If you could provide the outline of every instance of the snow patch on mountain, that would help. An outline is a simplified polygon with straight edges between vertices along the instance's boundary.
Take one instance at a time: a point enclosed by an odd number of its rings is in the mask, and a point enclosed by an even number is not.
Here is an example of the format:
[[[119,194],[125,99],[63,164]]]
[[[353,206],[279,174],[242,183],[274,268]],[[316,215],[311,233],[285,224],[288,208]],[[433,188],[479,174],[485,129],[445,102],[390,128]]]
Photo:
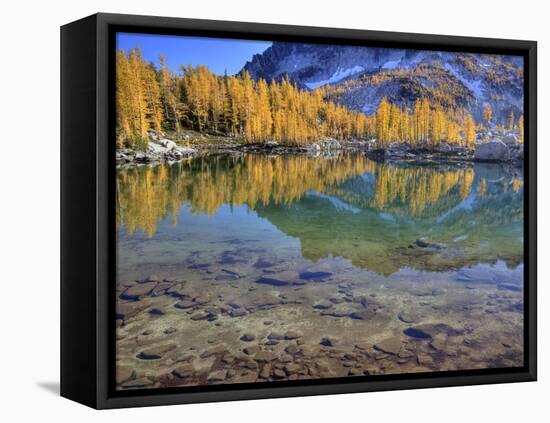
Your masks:
[[[391,60],[393,61],[388,61],[382,65],[382,69],[393,69],[397,68],[401,60]]]
[[[411,108],[416,99],[426,96],[430,97],[436,95],[432,90],[440,90],[442,100],[446,96],[453,103],[471,113],[477,121],[483,120],[483,108],[487,103],[492,107],[495,122],[504,121],[512,110],[517,117],[523,113],[523,58],[511,56],[475,55],[460,53],[387,48],[276,42],[261,54],[254,55],[244,68],[254,80],[279,81],[287,77],[301,89],[313,90],[325,85],[334,86],[341,85],[356,79],[358,83],[349,85],[340,93],[333,93],[332,100],[349,108],[370,115],[375,112],[382,98],[386,97],[390,102]],[[373,83],[369,82],[369,75],[387,74]]]
[[[315,89],[326,84],[335,83],[345,78],[364,71],[364,67],[357,65],[351,68],[343,69],[339,67],[333,75],[329,79],[313,82],[306,82],[305,85],[310,89]]]
[[[482,84],[482,80],[469,80],[464,77],[461,72],[449,63],[445,63],[444,66],[446,70],[447,70],[463,83],[476,97],[482,97],[483,95],[481,84]]]
[[[378,106],[378,103],[366,103],[361,109],[361,111],[368,115],[369,115],[373,114],[376,110]]]

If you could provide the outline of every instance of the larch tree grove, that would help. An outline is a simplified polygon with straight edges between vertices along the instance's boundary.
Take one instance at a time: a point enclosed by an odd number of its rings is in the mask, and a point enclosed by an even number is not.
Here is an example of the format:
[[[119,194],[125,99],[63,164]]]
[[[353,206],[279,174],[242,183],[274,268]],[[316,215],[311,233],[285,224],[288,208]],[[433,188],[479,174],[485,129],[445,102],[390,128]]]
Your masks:
[[[279,81],[253,80],[246,70],[237,75],[216,75],[205,66],[182,66],[176,74],[167,67],[166,58],[160,56],[158,69],[145,61],[137,47],[126,52],[118,51],[116,57],[117,140],[121,144],[142,147],[149,130],[166,130],[178,132],[185,128],[205,133],[234,136],[248,143],[259,143],[274,141],[289,145],[301,145],[315,142],[326,137],[342,140],[351,139],[375,139],[378,146],[385,147],[392,143],[403,143],[424,148],[431,148],[442,143],[459,144],[471,147],[475,144],[478,126],[472,115],[455,105],[451,107],[431,98],[423,97],[408,106],[394,104],[384,97],[372,115],[354,111],[330,99],[336,88],[323,86],[311,91],[299,89],[287,76]],[[493,118],[491,107],[487,104],[483,111],[483,118],[488,128]],[[514,115],[512,111],[505,124],[509,129],[514,127]],[[523,117],[520,117],[517,124],[523,141]]]

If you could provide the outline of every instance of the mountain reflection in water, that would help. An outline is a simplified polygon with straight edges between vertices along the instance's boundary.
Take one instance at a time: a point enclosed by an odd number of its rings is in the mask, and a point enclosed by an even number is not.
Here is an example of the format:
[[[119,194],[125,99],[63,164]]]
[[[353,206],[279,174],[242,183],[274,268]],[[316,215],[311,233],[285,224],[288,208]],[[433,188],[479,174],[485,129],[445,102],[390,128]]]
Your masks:
[[[299,240],[303,257],[315,261],[327,256],[349,258],[354,266],[388,275],[403,268],[436,271],[454,270],[467,265],[503,261],[513,269],[523,262],[523,170],[503,165],[471,163],[427,165],[377,163],[360,154],[344,154],[329,158],[292,155],[277,156],[220,154],[200,157],[171,165],[145,166],[117,171],[117,227],[128,236],[143,232],[149,238],[155,237],[159,222],[168,218],[177,226],[181,210],[187,208],[192,216],[205,216],[215,221],[224,206],[232,208],[245,206],[250,212],[250,226],[265,218],[284,234]]]

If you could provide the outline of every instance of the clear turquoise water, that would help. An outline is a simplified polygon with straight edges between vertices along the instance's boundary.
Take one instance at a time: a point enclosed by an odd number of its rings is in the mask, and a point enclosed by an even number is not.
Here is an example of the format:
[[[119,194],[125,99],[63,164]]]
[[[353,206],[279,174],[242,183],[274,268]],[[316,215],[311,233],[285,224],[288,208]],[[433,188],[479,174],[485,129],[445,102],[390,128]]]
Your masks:
[[[176,267],[192,253],[204,255],[212,261],[229,246],[239,246],[240,254],[247,254],[247,250],[263,250],[262,254],[285,263],[286,267],[320,261],[347,261],[353,268],[391,277],[401,271],[432,272],[459,272],[463,268],[495,266],[493,278],[522,286],[523,240],[523,179],[521,169],[494,164],[425,166],[381,164],[362,158],[354,168],[345,162],[346,171],[338,174],[338,159],[297,158],[309,162],[292,167],[297,157],[256,158],[249,164],[246,157],[236,158],[214,156],[164,167],[119,170],[120,196],[128,206],[119,208],[119,277],[123,279],[126,272],[136,274],[137,268],[164,270],[161,266]],[[253,168],[270,166],[271,161],[283,162],[283,170],[265,186],[265,175]],[[436,248],[420,248],[414,243],[418,238],[437,245]],[[330,160],[333,165],[328,169],[317,168],[315,163]],[[300,187],[286,196],[284,190],[291,184]],[[153,194],[145,200],[134,191],[146,191]],[[301,174],[314,169],[315,178]],[[392,177],[408,183],[393,185]],[[388,175],[387,182],[381,187],[379,179]],[[390,198],[392,192],[401,192],[396,198]],[[129,229],[127,223],[131,219],[133,228]]]
[[[149,276],[172,283],[178,282],[208,301],[187,313],[173,307],[177,299],[167,295],[141,297],[140,303],[163,310],[164,316],[152,319],[146,309],[119,327],[118,362],[152,378],[157,387],[206,383],[208,373],[220,367],[220,362],[207,362],[198,355],[195,362],[196,371],[187,381],[171,377],[176,353],[154,362],[137,359],[141,348],[171,340],[188,353],[202,352],[213,345],[225,345],[240,361],[245,344],[240,339],[242,333],[253,333],[260,348],[285,357],[284,345],[270,345],[264,320],[273,320],[279,329],[300,330],[304,346],[313,351],[309,357],[297,356],[297,363],[331,359],[330,374],[345,377],[349,370],[318,342],[325,336],[339,337],[338,353],[356,354],[359,340],[371,346],[391,336],[401,339],[403,353],[380,359],[376,347],[358,358],[355,366],[372,374],[519,366],[523,364],[523,172],[518,168],[495,164],[450,164],[376,163],[359,154],[330,157],[239,155],[217,154],[169,165],[146,166],[117,170],[117,292]],[[427,330],[445,339],[444,347],[414,335]],[[217,315],[216,323],[191,320],[191,314],[206,311]],[[233,319],[228,311],[239,300],[246,315]],[[226,382],[236,383],[241,370],[247,379],[249,370],[231,367],[236,374]],[[334,302],[327,311],[318,308],[316,304]],[[366,312],[359,321],[352,312]]]

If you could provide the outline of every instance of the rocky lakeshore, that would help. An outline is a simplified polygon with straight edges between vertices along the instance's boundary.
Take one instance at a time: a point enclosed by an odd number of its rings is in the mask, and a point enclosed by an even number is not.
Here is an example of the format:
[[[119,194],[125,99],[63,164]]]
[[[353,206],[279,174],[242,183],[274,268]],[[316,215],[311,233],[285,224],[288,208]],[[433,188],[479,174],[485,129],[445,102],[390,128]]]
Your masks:
[[[191,132],[177,135],[168,135],[175,140],[166,138],[167,134],[150,131],[146,149],[136,150],[128,148],[118,148],[116,155],[116,162],[118,167],[165,162],[171,163],[194,157],[201,154],[215,153],[250,153],[274,155],[291,154],[303,154],[311,156],[326,156],[335,155],[341,152],[363,152],[372,160],[393,160],[417,162],[453,162],[466,161],[523,164],[524,156],[523,144],[519,143],[519,136],[516,131],[497,133],[479,133],[479,140],[473,148],[444,143],[430,148],[422,148],[404,143],[392,143],[383,147],[377,146],[376,140],[359,140],[339,141],[330,137],[311,144],[302,146],[284,145],[274,141],[257,144],[244,143],[239,139],[232,137],[210,136]]]
[[[193,157],[199,152],[196,149],[179,145],[175,142],[165,138],[156,137],[147,143],[147,147],[144,151],[127,148],[121,148],[116,151],[116,162],[118,167],[134,164],[143,164],[163,162],[174,162]]]

